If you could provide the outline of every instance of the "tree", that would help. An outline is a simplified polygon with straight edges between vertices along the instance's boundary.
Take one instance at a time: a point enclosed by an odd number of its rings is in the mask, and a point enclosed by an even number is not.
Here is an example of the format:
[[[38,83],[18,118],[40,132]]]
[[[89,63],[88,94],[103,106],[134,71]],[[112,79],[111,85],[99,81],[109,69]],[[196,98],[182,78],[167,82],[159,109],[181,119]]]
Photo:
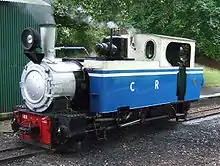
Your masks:
[[[81,46],[86,47],[87,51],[92,51],[95,44],[98,41],[105,36],[106,30],[105,28],[96,26],[96,25],[91,23],[90,21],[90,17],[80,8],[78,3],[75,1],[65,0],[67,1],[59,0],[55,0],[53,3],[54,15],[57,26],[57,33],[58,31],[57,40],[57,45],[60,46],[65,46],[69,45],[74,46]]]
[[[55,19],[59,26],[59,43],[63,43],[67,44],[70,43],[81,44],[90,48],[99,40],[107,34],[106,25],[107,21],[113,21],[120,27],[128,28],[133,27],[141,33],[154,33],[168,35],[191,38],[197,40],[197,46],[203,49],[206,55],[216,59],[220,59],[220,53],[219,49],[220,45],[220,30],[219,32],[220,24],[219,20],[220,14],[220,5],[218,0],[197,0],[193,1],[189,0],[159,0],[161,1],[153,0],[147,0],[143,1],[139,0],[117,0],[113,1],[105,0],[99,1],[89,0],[91,1],[83,0],[54,0],[55,14]]]
[[[133,26],[139,29],[145,33],[154,33],[184,37],[195,39],[197,42],[197,46],[202,48],[207,56],[217,59],[220,59],[220,53],[219,49],[220,45],[220,39],[219,30],[220,26],[219,21],[220,13],[220,9],[218,6],[219,2],[215,0],[200,0],[192,1],[188,0],[183,1],[175,0],[164,0],[162,1],[148,0],[141,4],[143,5],[136,4],[130,13],[134,22]]]

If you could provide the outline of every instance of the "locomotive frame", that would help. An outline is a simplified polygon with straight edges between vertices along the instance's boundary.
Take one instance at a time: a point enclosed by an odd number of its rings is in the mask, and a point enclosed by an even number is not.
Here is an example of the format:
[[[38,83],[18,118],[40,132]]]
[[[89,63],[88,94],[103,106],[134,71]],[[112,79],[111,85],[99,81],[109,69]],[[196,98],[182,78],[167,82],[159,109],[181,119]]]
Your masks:
[[[14,117],[12,121],[12,128],[19,136],[25,142],[39,145],[51,149],[67,148],[74,138],[77,143],[77,139],[85,134],[94,132],[98,138],[106,138],[106,133],[108,130],[120,128],[136,124],[143,124],[147,121],[159,119],[173,119],[186,118],[191,102],[198,100],[200,95],[200,89],[203,84],[203,69],[194,67],[195,51],[195,41],[188,39],[166,36],[150,34],[138,34],[133,36],[125,35],[111,35],[105,38],[102,43],[97,44],[97,57],[75,58],[55,58],[55,25],[42,25],[40,35],[35,31],[31,29],[25,29],[22,35],[22,41],[26,56],[31,60],[24,69],[21,79],[21,88],[24,104],[18,107],[14,112]],[[186,53],[188,57],[179,58]],[[43,50],[39,52],[36,48],[40,48]]]

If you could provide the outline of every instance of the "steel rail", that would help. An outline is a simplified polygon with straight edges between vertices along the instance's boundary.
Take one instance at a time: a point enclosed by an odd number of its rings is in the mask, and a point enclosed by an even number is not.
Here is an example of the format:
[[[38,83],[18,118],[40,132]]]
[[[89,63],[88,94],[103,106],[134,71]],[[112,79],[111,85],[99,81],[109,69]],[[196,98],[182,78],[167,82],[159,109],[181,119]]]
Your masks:
[[[199,119],[207,117],[216,115],[220,114],[220,106],[216,107],[208,109],[198,111],[194,112],[188,114],[185,121],[189,121],[192,120]],[[203,114],[204,112],[204,115],[201,115],[195,116],[196,114],[200,114],[199,113]]]
[[[220,109],[220,106],[218,106],[213,108],[207,109],[206,109],[198,111],[193,112],[188,114],[189,115],[200,113],[206,112],[214,110]]]
[[[0,153],[4,152],[9,151],[20,149],[27,147],[25,146],[15,146],[17,147],[12,147],[1,149],[0,148]]]
[[[0,163],[8,162],[13,161],[18,159],[22,159],[28,157],[34,156],[36,154],[41,153],[46,151],[44,150],[40,150],[32,152],[16,155],[3,158],[0,158]]]

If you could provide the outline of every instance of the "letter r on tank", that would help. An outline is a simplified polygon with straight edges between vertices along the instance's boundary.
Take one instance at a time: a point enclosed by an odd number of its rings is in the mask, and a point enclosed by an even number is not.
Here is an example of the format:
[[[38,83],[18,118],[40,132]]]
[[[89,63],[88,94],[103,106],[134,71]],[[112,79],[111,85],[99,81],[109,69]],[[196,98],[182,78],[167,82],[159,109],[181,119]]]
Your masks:
[[[157,80],[155,80],[155,89],[159,89],[159,81]]]

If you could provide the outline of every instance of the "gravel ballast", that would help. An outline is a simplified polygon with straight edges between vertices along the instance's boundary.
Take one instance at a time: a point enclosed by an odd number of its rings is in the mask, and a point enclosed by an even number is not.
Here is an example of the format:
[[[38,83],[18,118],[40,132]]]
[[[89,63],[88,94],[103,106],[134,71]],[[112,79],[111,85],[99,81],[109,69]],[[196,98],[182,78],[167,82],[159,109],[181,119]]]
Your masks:
[[[39,165],[43,166],[50,165],[94,165],[98,166],[111,165],[123,165],[128,166],[147,165],[145,166],[154,165],[213,165],[220,165],[220,115],[210,117],[186,122],[177,123],[172,121],[170,122],[155,122],[149,125],[136,126],[124,129],[114,133],[115,134],[108,134],[108,141],[96,141],[90,137],[86,138],[84,148],[78,152],[67,154],[59,154],[49,153],[35,156],[30,158],[8,163],[8,165],[24,165],[22,166],[31,165],[37,166]],[[10,142],[9,140],[13,135],[7,133],[5,134],[0,134],[1,147]]]

